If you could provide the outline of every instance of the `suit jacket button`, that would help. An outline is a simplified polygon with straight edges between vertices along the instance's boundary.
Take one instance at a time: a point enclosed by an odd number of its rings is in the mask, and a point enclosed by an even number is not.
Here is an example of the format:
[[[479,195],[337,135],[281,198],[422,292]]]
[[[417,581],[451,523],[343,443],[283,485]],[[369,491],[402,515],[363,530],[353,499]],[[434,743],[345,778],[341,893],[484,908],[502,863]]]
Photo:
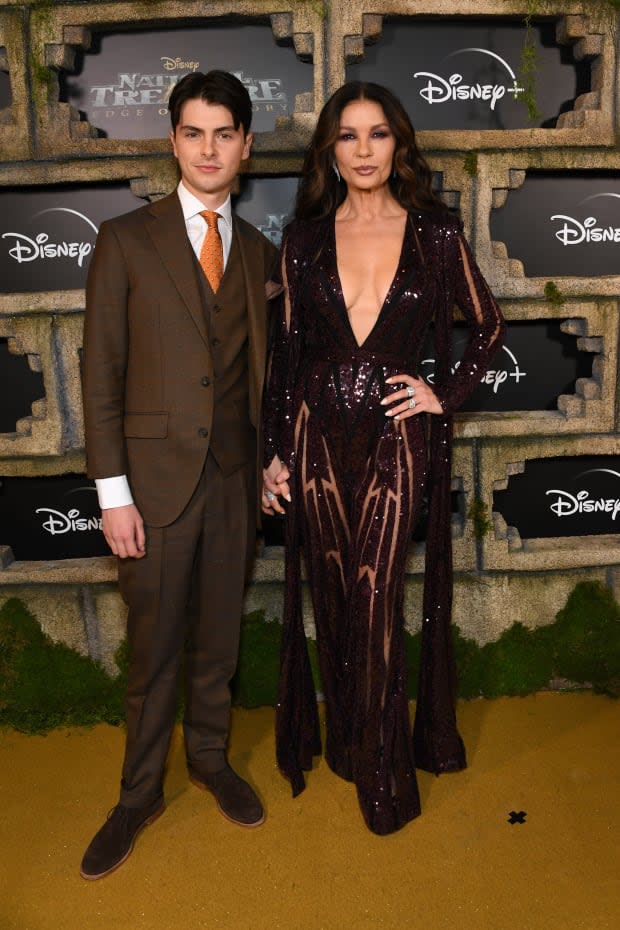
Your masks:
[[[220,342],[219,338],[215,337],[213,339],[212,337],[211,343],[213,346],[217,346],[219,343]]]
[[[202,438],[207,438],[209,432],[207,428],[200,428],[198,431],[199,436]]]
[[[217,313],[221,312],[221,310],[222,308],[218,305],[217,304],[213,306],[213,312]]]
[[[210,386],[211,382],[210,378],[207,376],[203,376],[201,380],[201,382],[202,386],[206,387]]]

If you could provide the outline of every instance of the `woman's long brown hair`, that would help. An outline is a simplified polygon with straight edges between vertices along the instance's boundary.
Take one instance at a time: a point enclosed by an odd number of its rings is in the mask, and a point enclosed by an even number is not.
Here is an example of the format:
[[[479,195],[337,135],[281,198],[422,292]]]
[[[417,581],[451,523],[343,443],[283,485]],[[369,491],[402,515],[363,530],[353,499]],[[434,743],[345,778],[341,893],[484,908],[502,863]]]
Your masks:
[[[333,94],[321,111],[313,136],[306,154],[296,200],[295,215],[297,219],[322,219],[332,214],[346,197],[346,185],[338,179],[333,169],[335,143],[339,135],[341,115],[346,105],[359,100],[374,101],[382,107],[388,124],[395,138],[394,172],[389,181],[391,191],[396,200],[407,210],[444,211],[446,207],[432,191],[432,173],[416,144],[414,128],[403,105],[389,89],[375,83],[354,81],[346,83]]]

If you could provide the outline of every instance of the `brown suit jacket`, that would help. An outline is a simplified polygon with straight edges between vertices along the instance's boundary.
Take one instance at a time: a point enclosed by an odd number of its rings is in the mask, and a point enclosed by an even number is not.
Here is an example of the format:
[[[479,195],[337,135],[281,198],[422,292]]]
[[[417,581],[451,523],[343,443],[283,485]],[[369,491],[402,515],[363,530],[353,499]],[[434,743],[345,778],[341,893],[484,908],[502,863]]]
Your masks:
[[[101,226],[87,281],[83,368],[83,385],[88,475],[94,479],[127,474],[134,498],[147,524],[165,527],[180,514],[197,484],[208,448],[213,414],[213,393],[206,381],[213,382],[213,366],[195,262],[176,191],[162,200],[106,222]],[[277,263],[277,250],[258,230],[238,217],[234,217],[247,293],[250,422],[259,430],[263,383],[266,362],[268,305],[265,288]]]

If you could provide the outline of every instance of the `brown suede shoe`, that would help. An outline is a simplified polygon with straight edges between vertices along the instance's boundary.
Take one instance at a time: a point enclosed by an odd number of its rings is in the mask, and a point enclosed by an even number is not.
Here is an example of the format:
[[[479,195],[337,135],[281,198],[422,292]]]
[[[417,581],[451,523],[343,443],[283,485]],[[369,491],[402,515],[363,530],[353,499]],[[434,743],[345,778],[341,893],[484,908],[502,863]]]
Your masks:
[[[223,816],[232,822],[245,827],[255,827],[261,825],[265,818],[263,807],[254,790],[227,763],[224,768],[214,773],[203,773],[199,775],[190,769],[190,781],[198,788],[209,791],[215,796],[218,807]]]
[[[80,875],[87,880],[95,880],[105,876],[120,866],[131,854],[137,836],[143,828],[155,821],[163,812],[166,806],[160,796],[148,806],[139,808],[129,808],[119,803],[108,815],[107,820],[94,837],[86,851],[81,864]]]

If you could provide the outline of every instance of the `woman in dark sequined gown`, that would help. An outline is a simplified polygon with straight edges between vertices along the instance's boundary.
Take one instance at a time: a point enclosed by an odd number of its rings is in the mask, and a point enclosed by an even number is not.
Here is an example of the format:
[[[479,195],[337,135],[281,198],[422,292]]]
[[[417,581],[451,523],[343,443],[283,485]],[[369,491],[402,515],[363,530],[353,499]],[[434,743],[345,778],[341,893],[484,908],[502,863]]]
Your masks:
[[[297,795],[305,786],[303,774],[321,748],[316,703],[302,620],[300,559],[303,552],[312,599],[326,712],[326,760],[335,773],[355,782],[361,809],[369,828],[380,835],[395,831],[420,813],[415,766],[438,773],[465,767],[465,754],[454,716],[455,685],[449,625],[452,587],[450,512],[451,415],[478,384],[503,334],[503,320],[461,233],[461,226],[432,195],[430,170],[416,147],[413,129],[399,100],[378,84],[346,84],[325,105],[307,154],[293,223],[286,229],[282,252],[283,310],[274,336],[265,402],[265,479],[262,502],[265,513],[286,512],[286,587],[279,700],[276,727],[278,763]],[[429,502],[421,666],[413,737],[409,725],[405,664],[403,604],[406,556],[424,496]],[[451,326],[455,304],[470,325],[470,339],[461,366],[451,371]],[[419,376],[421,352],[432,324],[437,366],[432,390]]]

